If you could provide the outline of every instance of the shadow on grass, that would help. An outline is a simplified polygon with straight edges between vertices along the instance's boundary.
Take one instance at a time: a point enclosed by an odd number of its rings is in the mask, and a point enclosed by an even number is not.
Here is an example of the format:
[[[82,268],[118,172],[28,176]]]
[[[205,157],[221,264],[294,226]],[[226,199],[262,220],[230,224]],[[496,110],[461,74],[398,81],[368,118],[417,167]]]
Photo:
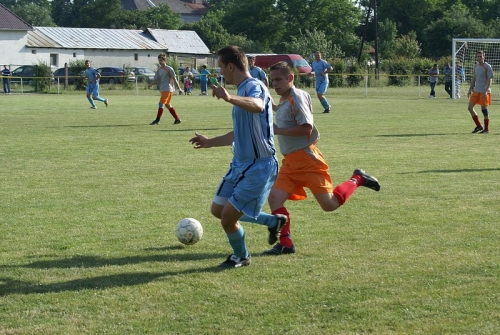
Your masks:
[[[56,260],[46,260],[33,262],[26,265],[20,266],[25,268],[46,269],[57,268],[61,269],[72,268],[94,268],[112,266],[121,266],[151,262],[172,262],[193,261],[207,259],[222,259],[228,256],[224,254],[192,253],[188,253],[184,254],[177,254],[173,255],[163,254],[156,255],[136,256],[113,258],[106,258],[95,256],[78,255],[68,258]],[[179,246],[174,248],[182,249],[183,247]]]
[[[500,168],[466,168],[462,169],[453,169],[447,170],[443,169],[433,170],[424,170],[416,172],[406,172],[400,174],[428,173],[466,173],[477,172],[496,171],[500,171]]]
[[[151,272],[129,273],[125,273],[88,278],[84,278],[67,281],[48,284],[41,284],[37,282],[26,281],[5,277],[0,277],[0,296],[4,296],[12,294],[35,294],[54,293],[85,290],[102,290],[116,287],[142,285],[153,281],[159,279],[172,276],[195,273],[215,273],[225,270],[215,267],[191,269],[183,271],[171,271],[155,273]]]
[[[441,136],[460,135],[464,135],[469,133],[431,133],[425,134],[421,133],[423,134],[395,134],[375,135],[374,137],[402,137],[400,138],[409,137],[418,137],[437,136]],[[492,136],[492,134],[484,135],[476,135],[472,134],[472,136]],[[364,136],[367,137],[371,137],[373,136]]]

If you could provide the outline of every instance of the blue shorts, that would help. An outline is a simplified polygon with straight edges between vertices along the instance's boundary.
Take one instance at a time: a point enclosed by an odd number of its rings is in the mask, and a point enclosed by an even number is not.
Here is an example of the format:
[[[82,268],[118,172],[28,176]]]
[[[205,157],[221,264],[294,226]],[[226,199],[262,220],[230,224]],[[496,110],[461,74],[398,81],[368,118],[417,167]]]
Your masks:
[[[278,170],[278,163],[275,157],[264,158],[253,161],[238,162],[237,160],[233,159],[229,170],[220,183],[213,200],[215,204],[225,205],[228,201],[239,211],[250,217],[255,218],[260,214],[272,187],[276,179]]]
[[[325,94],[327,90],[328,84],[328,82],[324,81],[320,83],[317,83],[316,86],[316,93]]]
[[[97,82],[93,84],[88,84],[87,87],[86,92],[87,94],[91,94],[93,96],[99,96],[99,85]]]

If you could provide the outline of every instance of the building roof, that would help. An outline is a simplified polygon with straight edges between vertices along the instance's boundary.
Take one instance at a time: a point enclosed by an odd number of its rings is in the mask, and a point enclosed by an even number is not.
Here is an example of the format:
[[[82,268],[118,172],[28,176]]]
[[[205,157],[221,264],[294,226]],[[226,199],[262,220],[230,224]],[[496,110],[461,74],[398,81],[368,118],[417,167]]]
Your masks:
[[[210,54],[209,49],[195,31],[177,30],[149,29],[144,31],[138,30],[116,29],[82,28],[40,27],[34,27],[34,31],[28,31],[27,46],[33,48],[54,48],[77,49],[106,49],[129,50],[142,50],[146,49],[155,50],[163,50],[171,53],[184,54]]]
[[[11,12],[11,11],[1,4],[0,5],[0,30],[32,30],[33,27]]]
[[[168,5],[174,13],[183,14],[200,15],[204,15],[208,10],[208,5],[207,1],[201,0],[135,0],[122,0],[122,5],[124,9],[135,10],[143,10],[163,4]]]
[[[144,35],[141,30],[113,29],[85,28],[40,27],[35,27],[35,30],[28,32],[27,47],[34,47],[58,48],[77,49],[116,49],[127,50],[150,49],[157,50],[166,49],[164,45],[160,44]]]
[[[152,29],[148,28],[147,31],[158,43],[167,46],[168,52],[190,54],[209,54],[211,53],[209,49],[195,31],[183,30],[174,30]]]

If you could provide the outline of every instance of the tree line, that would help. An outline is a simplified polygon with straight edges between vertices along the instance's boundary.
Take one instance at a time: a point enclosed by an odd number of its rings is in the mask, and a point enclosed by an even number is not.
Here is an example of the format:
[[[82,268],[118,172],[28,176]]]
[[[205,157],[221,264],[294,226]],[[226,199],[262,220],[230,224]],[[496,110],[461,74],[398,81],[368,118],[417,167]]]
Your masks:
[[[299,53],[311,61],[314,50],[321,50],[325,58],[332,59],[356,58],[361,53],[365,62],[369,58],[368,49],[375,46],[375,31],[378,31],[378,53],[380,61],[398,57],[409,58],[426,57],[435,59],[450,56],[452,38],[498,38],[500,34],[500,0],[277,0],[209,0],[209,11],[197,22],[183,24],[179,14],[174,13],[167,4],[143,10],[124,10],[120,0],[2,0],[2,4],[31,25],[88,28],[135,29],[149,28],[195,30],[212,52],[228,44],[240,45],[246,52],[259,53]],[[375,29],[374,10],[368,11],[375,3],[377,10],[377,29]],[[359,53],[362,39],[365,40],[363,52]]]

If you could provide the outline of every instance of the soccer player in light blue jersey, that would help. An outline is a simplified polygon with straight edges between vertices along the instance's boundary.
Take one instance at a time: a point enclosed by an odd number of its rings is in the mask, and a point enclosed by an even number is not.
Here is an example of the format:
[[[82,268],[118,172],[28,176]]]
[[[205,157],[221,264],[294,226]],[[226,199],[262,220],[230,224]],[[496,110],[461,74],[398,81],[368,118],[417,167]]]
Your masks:
[[[324,113],[329,113],[331,108],[331,107],[326,98],[325,95],[328,87],[329,81],[328,73],[331,72],[332,68],[330,64],[322,59],[321,60],[322,55],[320,51],[315,51],[315,60],[311,65],[313,72],[315,76],[316,90],[317,96],[321,104],[324,109]]]
[[[249,72],[252,77],[260,80],[265,83],[265,84],[268,89],[269,85],[269,82],[266,73],[259,67],[255,65],[255,63],[256,57],[252,55],[247,57],[248,61],[249,68]]]
[[[250,265],[250,256],[245,243],[245,231],[239,221],[243,215],[253,218],[258,217],[265,203],[278,172],[278,165],[274,141],[272,99],[268,90],[261,81],[251,77],[248,70],[248,65],[246,56],[242,49],[236,46],[228,46],[218,50],[218,64],[227,83],[235,85],[237,89],[237,95],[230,94],[223,86],[212,85],[213,91],[212,95],[233,105],[232,110],[233,130],[226,134],[210,138],[197,132],[190,140],[195,149],[233,145],[233,158],[228,171],[217,188],[211,207],[212,214],[220,220],[232,248],[234,252],[218,267],[225,268],[236,268]],[[280,215],[267,224],[269,232],[269,240],[275,242],[278,238],[279,232],[286,221],[286,216]]]
[[[104,103],[107,108],[108,106],[108,99],[103,98],[99,96],[99,80],[101,76],[97,70],[90,66],[90,60],[85,60],[86,69],[84,72],[84,74],[87,79],[87,84],[86,95],[91,105],[91,109],[96,109],[96,104],[95,106],[94,100],[100,101]]]

